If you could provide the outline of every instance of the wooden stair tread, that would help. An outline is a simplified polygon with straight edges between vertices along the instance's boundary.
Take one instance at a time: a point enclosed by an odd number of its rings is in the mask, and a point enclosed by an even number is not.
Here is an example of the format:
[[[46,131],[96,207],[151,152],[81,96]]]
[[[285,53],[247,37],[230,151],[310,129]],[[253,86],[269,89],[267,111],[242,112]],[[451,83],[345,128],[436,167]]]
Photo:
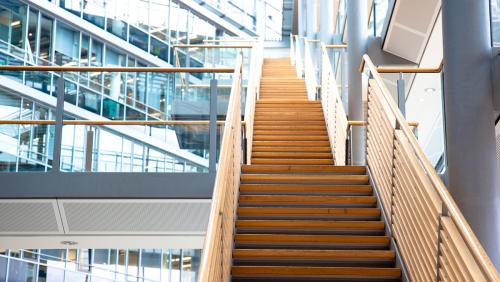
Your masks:
[[[292,147],[307,146],[330,146],[330,145],[329,141],[316,141],[312,140],[306,141],[295,141],[291,140],[285,141],[274,141],[270,140],[272,141],[253,141],[253,146],[288,146]]]
[[[323,205],[350,204],[352,205],[359,204],[365,204],[372,205],[376,203],[376,198],[373,196],[335,196],[323,195],[319,196],[313,195],[240,195],[239,200],[241,204],[255,204],[264,205],[281,204],[304,205],[312,205],[310,204]]]
[[[310,277],[333,278],[360,277],[359,278],[378,277],[401,278],[401,270],[398,268],[380,268],[358,267],[328,267],[306,266],[232,266],[232,275],[237,277],[241,276],[250,275],[253,277],[271,277],[280,276],[297,278],[298,277]]]
[[[368,260],[395,259],[395,252],[391,250],[365,250],[361,252],[357,250],[317,250],[313,249],[309,250],[291,249],[235,249],[233,252],[233,257],[238,258],[280,258],[285,259],[289,258],[310,259],[361,259]]]
[[[294,147],[266,146],[253,146],[253,152],[331,152],[331,148],[329,146],[315,147]]]
[[[287,220],[265,219],[254,220],[240,219],[236,221],[236,228],[265,228],[276,229],[280,228],[293,229],[321,229],[366,230],[383,230],[385,226],[382,221],[353,221],[319,220]]]
[[[235,234],[235,242],[240,243],[244,242],[251,243],[266,243],[279,245],[280,244],[302,244],[306,245],[323,244],[346,244],[369,245],[382,245],[387,246],[390,242],[388,236],[376,236],[354,235],[313,235],[301,234],[299,235],[295,234]]]
[[[239,207],[237,210],[238,216],[242,217],[249,216],[271,217],[276,218],[282,217],[303,216],[307,216],[312,217],[316,216],[329,217],[338,217],[342,216],[347,217],[380,217],[380,209],[376,208],[320,208],[298,207]]]
[[[335,162],[331,159],[286,159],[266,158],[252,158],[252,163],[257,164],[263,164],[284,165],[288,165],[292,164],[301,165],[333,165],[334,163]]]
[[[240,193],[271,193],[308,193],[311,195],[317,194],[340,193],[360,193],[364,194],[368,193],[372,193],[372,189],[370,185],[336,185],[314,184],[300,184],[296,183],[292,184],[249,184],[242,183],[240,186]]]
[[[297,183],[308,182],[347,182],[357,184],[368,184],[369,179],[367,175],[347,175],[325,174],[241,174],[241,182],[253,182],[257,181],[266,182],[293,182]]]
[[[344,166],[322,165],[315,166],[297,165],[243,165],[241,170],[245,173],[246,172],[319,172],[342,173],[351,173],[358,174],[366,172],[366,166]]]

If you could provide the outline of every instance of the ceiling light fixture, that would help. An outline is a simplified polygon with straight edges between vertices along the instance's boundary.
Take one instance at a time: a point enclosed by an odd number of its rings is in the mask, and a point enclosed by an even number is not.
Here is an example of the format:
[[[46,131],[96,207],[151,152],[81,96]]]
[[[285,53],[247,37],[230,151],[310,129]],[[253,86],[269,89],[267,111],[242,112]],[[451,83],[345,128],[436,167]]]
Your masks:
[[[59,242],[64,245],[73,246],[79,244],[75,241],[65,241],[67,240]]]
[[[426,88],[423,90],[427,93],[433,93],[437,90],[435,88],[429,87],[431,88]]]

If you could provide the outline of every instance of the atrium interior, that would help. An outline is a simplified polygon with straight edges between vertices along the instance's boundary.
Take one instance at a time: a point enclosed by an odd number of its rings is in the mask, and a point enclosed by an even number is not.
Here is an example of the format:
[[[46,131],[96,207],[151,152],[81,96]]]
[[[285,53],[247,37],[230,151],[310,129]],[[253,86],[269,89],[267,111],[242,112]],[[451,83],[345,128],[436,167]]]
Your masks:
[[[500,281],[500,9],[499,0],[0,0],[0,282],[97,282],[128,281],[155,282],[330,281]]]

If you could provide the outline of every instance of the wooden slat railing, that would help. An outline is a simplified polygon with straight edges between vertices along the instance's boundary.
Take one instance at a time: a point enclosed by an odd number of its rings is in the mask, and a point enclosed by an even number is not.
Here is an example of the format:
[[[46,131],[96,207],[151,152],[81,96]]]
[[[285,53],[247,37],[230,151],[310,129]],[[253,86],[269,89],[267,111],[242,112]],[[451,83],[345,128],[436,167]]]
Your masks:
[[[372,77],[369,81],[368,98],[367,137],[366,141],[367,163],[376,185],[394,237],[412,281],[500,281],[497,271],[430,162],[423,151],[404,117],[393,100],[376,67],[366,54],[363,59]]]
[[[236,208],[238,197],[242,158],[241,140],[241,95],[242,63],[242,56],[241,53],[238,57],[234,73],[225,126],[221,143],[220,156],[215,182],[211,208],[206,236],[199,271],[198,282],[230,282],[232,261],[232,254],[234,231],[234,223],[236,215]]]
[[[333,156],[336,165],[346,165],[346,154],[347,150],[346,145],[347,134],[349,126],[346,113],[343,106],[341,98],[339,94],[337,83],[331,66],[331,62],[325,46],[322,46],[322,60],[321,83],[321,101]]]
[[[246,152],[246,160],[247,164],[251,164],[251,158],[253,139],[253,130],[256,102],[259,97],[260,89],[260,81],[262,73],[263,57],[263,40],[261,39],[253,44],[253,49],[252,47],[251,53],[248,84],[246,96],[245,110],[245,114],[244,116],[245,120]]]
[[[310,41],[304,40],[304,71],[307,94],[309,100],[316,100],[316,93],[318,84],[316,78],[316,73],[315,68],[313,62],[313,57],[311,53],[312,51],[310,44],[314,44]]]

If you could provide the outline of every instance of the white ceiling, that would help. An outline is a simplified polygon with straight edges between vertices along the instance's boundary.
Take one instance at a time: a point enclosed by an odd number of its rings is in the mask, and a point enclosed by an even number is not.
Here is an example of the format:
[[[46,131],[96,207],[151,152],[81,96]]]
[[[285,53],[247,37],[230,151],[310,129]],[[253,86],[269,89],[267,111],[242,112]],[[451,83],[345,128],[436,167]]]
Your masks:
[[[79,246],[94,247],[104,246],[111,247],[128,246],[141,244],[142,249],[147,246],[177,248],[195,244],[199,247],[204,237],[207,227],[211,204],[211,200],[193,200],[113,199],[98,200],[88,199],[56,199],[28,200],[6,199],[0,201],[0,248],[15,248],[20,245],[24,248],[63,248],[61,241],[77,241]],[[190,239],[184,243],[182,237]],[[146,237],[151,240],[143,241]]]
[[[395,5],[385,40],[383,50],[418,64],[421,59],[425,49],[436,19],[441,7],[441,0],[397,0]]]

